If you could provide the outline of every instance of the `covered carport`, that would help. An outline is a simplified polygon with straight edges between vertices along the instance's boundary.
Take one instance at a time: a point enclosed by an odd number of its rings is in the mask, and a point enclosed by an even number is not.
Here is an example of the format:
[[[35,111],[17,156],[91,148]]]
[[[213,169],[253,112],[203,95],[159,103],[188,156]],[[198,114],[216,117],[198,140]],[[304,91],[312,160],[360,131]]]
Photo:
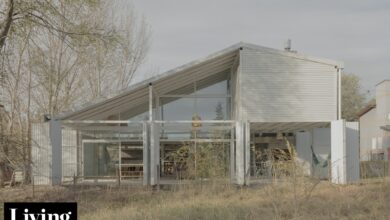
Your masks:
[[[342,184],[355,182],[359,180],[358,141],[358,124],[355,122],[346,122],[342,120],[327,122],[255,122],[247,121],[236,126],[236,135],[237,143],[243,143],[244,148],[240,149],[240,144],[236,145],[236,182],[248,185],[254,183],[268,181],[275,177],[272,166],[275,160],[287,160],[292,159],[288,147],[293,148],[297,160],[306,172],[308,176],[314,176],[320,179],[328,179],[334,183],[338,183]],[[268,157],[263,153],[268,150]],[[278,156],[274,154],[280,154],[283,156]],[[324,169],[319,169],[322,165]]]

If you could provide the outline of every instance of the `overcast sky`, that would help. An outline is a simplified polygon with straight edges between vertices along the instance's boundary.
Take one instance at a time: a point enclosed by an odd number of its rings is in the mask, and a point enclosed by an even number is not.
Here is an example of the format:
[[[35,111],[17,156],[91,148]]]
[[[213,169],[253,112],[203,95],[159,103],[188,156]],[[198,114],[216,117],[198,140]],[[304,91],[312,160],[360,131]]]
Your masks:
[[[255,0],[153,0],[134,0],[134,4],[137,11],[145,16],[151,26],[152,32],[152,43],[148,59],[142,71],[136,78],[140,78],[142,73],[159,73],[225,48],[240,41],[252,43],[273,48],[282,49],[287,38],[292,39],[292,47],[300,53],[320,57],[343,61],[345,65],[345,71],[354,73],[361,77],[364,90],[373,90],[376,84],[384,79],[390,79],[390,0],[346,0],[340,1],[290,0],[286,1],[276,0],[269,1]]]

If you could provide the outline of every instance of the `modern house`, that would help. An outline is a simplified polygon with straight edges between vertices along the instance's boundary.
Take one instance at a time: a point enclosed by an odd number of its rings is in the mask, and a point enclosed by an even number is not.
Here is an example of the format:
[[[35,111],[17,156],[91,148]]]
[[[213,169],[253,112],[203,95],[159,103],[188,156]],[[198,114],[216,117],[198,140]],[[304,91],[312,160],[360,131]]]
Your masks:
[[[240,185],[248,185],[253,181],[272,176],[272,172],[267,165],[268,161],[281,160],[280,153],[288,155],[287,140],[295,149],[306,168],[309,175],[317,175],[322,178],[331,178],[333,182],[344,183],[356,181],[359,177],[358,144],[358,127],[356,123],[347,123],[341,119],[340,102],[340,75],[344,64],[335,61],[307,56],[288,50],[281,51],[247,43],[239,43],[225,49],[133,85],[121,94],[108,99],[74,111],[55,116],[47,123],[35,124],[32,131],[33,147],[33,170],[35,182],[39,184],[61,184],[75,177],[81,182],[94,182],[117,181],[153,185],[180,179],[190,164],[183,164],[182,159],[177,159],[178,151],[181,156],[188,157],[189,151],[195,152],[205,145],[212,150],[218,149],[217,158],[223,162],[219,164],[223,173],[233,183]],[[193,159],[196,174],[197,160],[196,155]]]
[[[385,80],[376,85],[375,99],[369,102],[367,106],[359,112],[360,132],[360,158],[362,161],[379,160],[389,160],[390,138],[390,80]]]

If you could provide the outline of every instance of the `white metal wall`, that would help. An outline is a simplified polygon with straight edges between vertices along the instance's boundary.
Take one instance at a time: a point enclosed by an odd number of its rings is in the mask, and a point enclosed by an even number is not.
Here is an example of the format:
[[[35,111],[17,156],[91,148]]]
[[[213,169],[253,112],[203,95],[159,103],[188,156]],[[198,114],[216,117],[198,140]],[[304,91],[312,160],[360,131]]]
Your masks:
[[[360,124],[360,159],[363,161],[371,160],[372,153],[384,153],[384,158],[386,161],[388,157],[387,150],[390,146],[390,132],[387,132],[381,129],[381,126],[390,125],[390,81],[384,81],[376,86],[376,107],[367,112],[359,118]]]
[[[77,171],[78,164],[77,157],[78,152],[79,152],[77,144],[77,132],[74,130],[67,129],[63,129],[62,132],[62,169],[63,181],[66,180],[73,180],[73,176],[78,174]]]
[[[239,78],[240,88],[241,115],[242,119],[246,120],[268,122],[300,122],[329,121],[337,119],[337,70],[334,66],[292,57],[264,51],[245,48],[241,50],[240,59],[240,66],[241,74]]]
[[[346,166],[347,170],[346,173],[347,181],[348,183],[352,183],[358,181],[360,177],[360,173],[359,152],[359,123],[357,122],[346,122]]]
[[[334,183],[341,184],[345,184],[347,183],[346,176],[346,158],[345,156],[346,152],[345,145],[346,147],[345,130],[345,121],[343,120],[339,120],[335,121],[332,121],[331,124],[331,173],[332,173],[331,177],[331,181]]]
[[[344,184],[356,182],[359,180],[360,173],[359,164],[359,126],[358,122],[346,122],[343,120],[338,120],[336,121],[332,121],[331,126],[331,165],[332,181],[333,183]]]
[[[390,80],[386,81],[384,81],[377,85],[376,88],[376,109],[379,125],[381,126],[390,124]]]
[[[37,123],[32,125],[32,132],[31,136],[32,140],[32,171],[34,180],[34,184],[39,185],[49,185],[53,182],[51,181],[52,173],[52,147],[50,139],[50,129],[49,123]],[[77,135],[76,131],[72,130],[62,130],[62,161],[57,161],[62,164],[62,175],[70,177],[77,173]],[[71,178],[67,178],[70,180]]]
[[[383,126],[390,125],[390,80],[385,80],[376,86],[376,109],[378,124],[378,126]],[[382,143],[382,147],[384,151],[385,158],[386,160],[389,158],[388,153],[388,148],[390,148],[390,133],[386,131],[382,130],[381,130],[380,134],[380,138]]]
[[[376,108],[374,108],[369,111],[362,116],[361,116],[359,121],[360,123],[360,160],[363,161],[367,161],[372,159],[371,157],[371,153],[379,150],[383,150],[383,146],[382,141],[383,143],[382,133],[377,117]]]

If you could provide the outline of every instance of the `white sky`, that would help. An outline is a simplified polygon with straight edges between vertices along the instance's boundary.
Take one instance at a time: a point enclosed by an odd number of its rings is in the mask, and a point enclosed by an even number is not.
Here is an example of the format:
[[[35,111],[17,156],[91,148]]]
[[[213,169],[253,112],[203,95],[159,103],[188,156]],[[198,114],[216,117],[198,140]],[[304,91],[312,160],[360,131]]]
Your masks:
[[[292,48],[303,54],[343,61],[345,62],[345,71],[354,73],[361,77],[364,90],[373,90],[376,84],[385,79],[390,79],[390,0],[384,0],[329,0],[325,1],[309,0],[272,0],[267,1],[257,0],[192,0],[133,0],[136,11],[144,15],[151,26],[152,32],[152,43],[147,62],[136,78],[141,79],[147,74],[154,74],[162,72],[217,51],[236,43],[242,41],[279,49],[283,48],[285,42],[288,38],[292,39]]]

